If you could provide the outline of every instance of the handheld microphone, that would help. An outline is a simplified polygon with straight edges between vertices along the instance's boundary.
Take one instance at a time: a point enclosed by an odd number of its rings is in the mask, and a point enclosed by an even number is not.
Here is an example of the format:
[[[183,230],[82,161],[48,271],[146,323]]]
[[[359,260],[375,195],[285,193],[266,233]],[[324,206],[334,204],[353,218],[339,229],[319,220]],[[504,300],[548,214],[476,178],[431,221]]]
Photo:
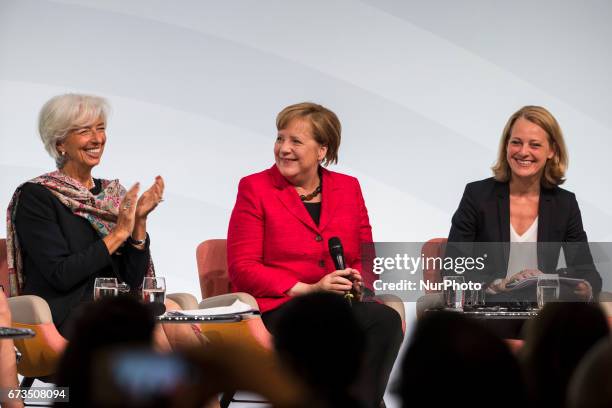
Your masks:
[[[337,237],[333,237],[328,240],[328,245],[329,251],[335,266],[336,270],[341,270],[346,269],[346,266],[343,249],[340,239]],[[353,290],[345,292],[344,298],[348,300],[349,304],[351,304],[354,297]],[[348,279],[352,281],[349,277]]]
[[[331,237],[328,242],[329,251],[335,266],[336,270],[341,270],[346,269],[346,267],[343,249],[340,239],[337,237]]]

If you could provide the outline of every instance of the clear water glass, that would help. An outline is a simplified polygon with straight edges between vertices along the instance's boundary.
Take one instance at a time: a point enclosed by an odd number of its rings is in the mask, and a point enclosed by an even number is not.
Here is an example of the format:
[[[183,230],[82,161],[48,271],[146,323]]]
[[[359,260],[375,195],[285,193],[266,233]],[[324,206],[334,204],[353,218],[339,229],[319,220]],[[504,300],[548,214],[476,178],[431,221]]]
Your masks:
[[[464,306],[468,306],[474,308],[481,307],[485,305],[485,294],[486,290],[483,284],[480,289],[467,289],[465,295]]]
[[[448,308],[458,310],[462,310],[464,305],[465,297],[465,291],[460,286],[465,283],[465,278],[462,276],[447,276],[443,278],[444,287],[443,291],[445,302],[445,306]]]
[[[165,300],[166,285],[164,277],[145,277],[143,281],[142,293],[143,301],[146,303],[158,303],[163,305]]]
[[[98,300],[103,297],[112,296],[118,296],[118,284],[116,278],[102,278],[100,277],[95,279],[94,286],[94,294],[93,296],[94,300]]]
[[[538,274],[537,289],[537,302],[540,309],[544,307],[546,303],[555,302],[559,300],[560,285],[559,278],[558,274]]]

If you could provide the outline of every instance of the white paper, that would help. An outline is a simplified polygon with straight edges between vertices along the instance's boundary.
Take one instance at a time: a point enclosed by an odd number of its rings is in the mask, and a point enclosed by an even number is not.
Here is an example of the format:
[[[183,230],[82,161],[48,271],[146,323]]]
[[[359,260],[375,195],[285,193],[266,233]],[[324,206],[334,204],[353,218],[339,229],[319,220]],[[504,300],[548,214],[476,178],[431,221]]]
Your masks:
[[[203,309],[187,310],[178,310],[169,312],[167,313],[171,315],[190,316],[212,316],[232,314],[237,314],[251,312],[253,311],[253,308],[249,305],[237,299],[229,306],[207,308]]]
[[[519,290],[531,286],[537,285],[538,277],[533,275],[532,277],[526,278],[522,280],[514,282],[505,286],[510,290]],[[559,277],[558,279],[561,284],[565,283],[566,284],[573,287],[580,283],[585,281],[583,279],[573,278]]]

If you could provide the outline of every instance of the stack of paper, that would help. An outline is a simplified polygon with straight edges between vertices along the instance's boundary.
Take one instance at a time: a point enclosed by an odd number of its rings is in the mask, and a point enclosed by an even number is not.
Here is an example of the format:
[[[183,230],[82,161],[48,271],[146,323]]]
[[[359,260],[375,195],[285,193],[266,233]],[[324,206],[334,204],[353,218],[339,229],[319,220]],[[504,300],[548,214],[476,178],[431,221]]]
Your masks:
[[[510,290],[519,290],[528,287],[537,285],[538,277],[534,276],[519,281],[515,281],[511,283],[506,285],[506,288]],[[560,277],[558,279],[560,284],[569,286],[574,287],[579,283],[584,282],[583,279],[572,278]]]
[[[233,304],[228,306],[207,308],[203,309],[187,310],[181,310],[171,311],[167,313],[168,315],[181,316],[209,316],[232,315],[244,313],[254,312],[255,310],[249,305],[236,299]]]

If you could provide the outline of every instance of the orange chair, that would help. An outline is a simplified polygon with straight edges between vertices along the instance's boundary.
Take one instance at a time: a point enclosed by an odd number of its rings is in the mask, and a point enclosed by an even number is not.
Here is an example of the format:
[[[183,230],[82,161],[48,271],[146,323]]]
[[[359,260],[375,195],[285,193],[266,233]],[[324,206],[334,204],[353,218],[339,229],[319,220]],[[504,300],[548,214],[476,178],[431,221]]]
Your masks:
[[[200,304],[200,308],[206,308],[228,306],[237,300],[247,303],[255,310],[259,310],[256,300],[251,295],[242,292],[232,293],[227,270],[227,247],[225,239],[212,239],[200,243],[196,250],[196,255],[200,285],[203,300]],[[207,323],[199,326],[201,331],[213,344],[241,344],[245,347],[252,349],[256,354],[270,354],[269,363],[274,362],[272,336],[265,327],[259,315],[250,316],[239,322]],[[222,408],[228,407],[231,402],[263,402],[261,401],[234,400],[235,390],[226,392],[222,395],[220,403]]]
[[[608,319],[609,325],[612,329],[612,293],[604,291],[602,291],[599,296],[598,299],[599,303],[601,307]]]
[[[237,298],[250,305],[258,310],[257,304],[255,300],[251,295],[242,292],[236,293],[232,293],[231,283],[228,276],[227,257],[227,239],[212,239],[204,241],[197,246],[196,253],[199,277],[203,301],[199,306],[213,307],[226,305]],[[405,311],[403,303],[398,297],[391,295],[381,295],[376,297],[382,303],[392,308],[397,311],[401,318],[403,331],[405,332],[406,325],[405,320]],[[253,327],[255,335],[266,348],[271,348],[271,335],[262,334],[261,328],[267,332],[264,327]],[[230,294],[227,298],[219,295]],[[212,297],[216,297],[219,299],[208,299]],[[261,319],[257,320],[261,323]]]
[[[30,329],[35,332],[35,336],[28,339],[17,339],[13,341],[22,356],[17,365],[18,373],[24,377],[21,384],[22,388],[32,386],[33,381],[37,378],[45,382],[50,382],[48,377],[55,373],[56,366],[67,344],[67,340],[58,332],[52,320],[51,312],[46,301],[38,296],[27,295],[13,297],[8,299],[13,321],[13,327]]]
[[[202,242],[196,249],[196,254],[201,291],[203,300],[200,304],[200,308],[227,306],[238,300],[248,304],[255,310],[259,310],[256,300],[249,294],[242,292],[233,293],[227,271],[227,241],[223,239],[213,239]],[[212,341],[231,334],[230,328],[237,327],[241,328],[238,332],[246,330],[247,338],[251,338],[264,348],[270,350],[272,349],[272,337],[263,324],[263,322],[259,316],[250,316],[241,322],[233,323],[206,324],[201,327],[204,334]],[[223,335],[217,331],[221,330]]]
[[[258,311],[257,301],[249,294],[241,292],[233,293],[227,270],[227,239],[212,239],[201,242],[196,249],[196,254],[199,277],[203,300],[200,304],[201,308],[209,307],[226,306],[238,299],[250,305]],[[261,347],[269,352],[273,349],[272,336],[265,327],[259,316],[254,316],[241,322],[233,323],[206,324],[201,326],[202,331],[210,341],[223,341],[224,338],[233,341],[240,339],[244,342],[250,343],[252,347]],[[400,299],[391,295],[383,295],[378,297],[381,302],[397,311],[401,318],[403,332],[406,328],[404,304]],[[226,408],[233,400],[233,393],[228,393],[223,395],[221,402],[221,407]]]
[[[67,343],[66,339],[61,336],[53,323],[51,313],[47,301],[37,296],[28,295],[12,297],[8,299],[13,321],[13,327],[30,329],[35,332],[35,336],[28,339],[14,339],[14,344],[21,354],[21,358],[17,365],[18,373],[24,377],[21,383],[22,387],[29,388],[36,378],[49,383],[48,377],[55,373],[56,366]],[[5,288],[5,292],[8,296],[8,270],[6,258],[6,239],[0,239],[0,281]]]
[[[424,243],[421,252],[425,258],[443,258],[445,247],[447,240],[446,238],[433,238]],[[423,281],[431,283],[437,283],[442,281],[441,273],[434,265],[429,269],[429,263],[423,266]],[[436,293],[432,290],[427,290],[426,293]]]
[[[226,294],[231,292],[230,283],[227,271],[227,240],[223,239],[212,239],[205,241],[198,245],[196,251],[196,255],[202,298],[204,299],[219,295]]]
[[[443,296],[441,292],[427,289],[425,295],[416,300],[416,311],[417,319],[421,318],[426,309],[431,309],[442,308],[444,304]],[[443,257],[447,238],[433,238],[423,244],[421,252],[425,258],[430,258]],[[435,263],[431,263],[432,268],[428,268],[430,263],[423,263],[422,278],[424,282],[433,283],[437,283],[442,281],[441,272],[435,267]]]

